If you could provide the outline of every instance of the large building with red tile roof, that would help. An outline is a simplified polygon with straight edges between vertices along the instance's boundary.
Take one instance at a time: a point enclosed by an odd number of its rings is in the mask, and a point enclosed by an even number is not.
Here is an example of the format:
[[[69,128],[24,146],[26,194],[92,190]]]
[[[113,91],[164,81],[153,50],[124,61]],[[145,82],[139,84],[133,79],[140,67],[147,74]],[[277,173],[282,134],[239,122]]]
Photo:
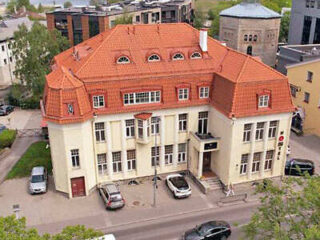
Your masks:
[[[286,152],[290,132],[291,116],[294,109],[292,102],[287,78],[257,59],[223,46],[220,42],[208,37],[205,29],[198,31],[186,23],[145,25],[119,25],[84,42],[56,56],[51,71],[47,76],[43,100],[44,117],[48,124],[56,190],[67,193],[71,197],[88,194],[98,184],[110,181],[123,181],[152,175],[156,166],[159,174],[167,174],[172,172],[189,171],[207,190],[211,190],[205,179],[219,179],[226,185],[262,179],[268,177],[278,177],[283,175]]]

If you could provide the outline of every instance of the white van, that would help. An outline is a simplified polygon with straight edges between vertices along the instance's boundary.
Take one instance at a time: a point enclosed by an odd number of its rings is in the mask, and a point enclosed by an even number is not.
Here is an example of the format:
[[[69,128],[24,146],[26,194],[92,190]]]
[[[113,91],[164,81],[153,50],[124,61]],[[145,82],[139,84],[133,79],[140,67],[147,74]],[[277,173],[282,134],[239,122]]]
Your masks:
[[[112,234],[106,234],[106,235],[92,239],[93,240],[116,240],[115,236]]]

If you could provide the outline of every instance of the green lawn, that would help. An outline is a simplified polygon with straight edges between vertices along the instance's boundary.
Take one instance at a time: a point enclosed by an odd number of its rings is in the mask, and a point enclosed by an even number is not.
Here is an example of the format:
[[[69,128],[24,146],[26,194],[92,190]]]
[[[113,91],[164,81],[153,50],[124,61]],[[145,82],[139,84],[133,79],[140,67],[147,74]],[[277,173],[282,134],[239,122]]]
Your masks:
[[[46,148],[47,142],[41,141],[39,142],[33,143],[11,170],[8,175],[7,179],[17,178],[30,176],[31,171],[33,167],[38,166],[44,166],[48,169],[48,173],[51,174],[52,170],[52,165],[51,161],[50,148]]]
[[[205,12],[206,12],[210,9],[213,9],[218,2],[222,0],[196,0],[195,3],[195,5],[196,9],[200,9]]]

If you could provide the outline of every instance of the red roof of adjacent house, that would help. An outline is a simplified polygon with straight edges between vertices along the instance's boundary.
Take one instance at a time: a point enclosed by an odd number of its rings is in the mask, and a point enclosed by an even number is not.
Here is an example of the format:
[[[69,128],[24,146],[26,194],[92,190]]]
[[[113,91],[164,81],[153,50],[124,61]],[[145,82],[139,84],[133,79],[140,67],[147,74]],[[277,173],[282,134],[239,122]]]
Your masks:
[[[199,31],[184,23],[176,23],[174,24],[142,25],[119,25],[84,42],[56,56],[53,70],[47,77],[44,101],[47,120],[62,123],[83,121],[91,117],[95,114],[112,114],[126,112],[142,112],[160,109],[210,104],[228,117],[241,117],[277,113],[294,111],[291,100],[289,87],[287,78],[275,70],[265,65],[261,61],[226,47],[212,38],[208,38],[208,52],[202,52],[199,46]],[[154,89],[161,90],[161,99],[160,103],[123,106],[123,100],[124,92],[145,91],[153,91]],[[262,111],[257,108],[257,94],[265,90],[271,93],[271,107]],[[190,88],[190,99],[186,101],[177,101],[177,88],[182,85]],[[106,102],[105,107],[94,109],[92,105],[92,95],[104,95]],[[198,95],[198,88],[201,84],[211,86],[210,99],[200,99]],[[73,115],[63,110],[69,101],[76,106]],[[160,58],[160,62],[147,62],[148,56],[156,53]],[[117,59],[122,56],[130,58],[130,64],[117,64]],[[182,53],[185,60],[173,61],[172,56],[176,53]],[[203,56],[199,59],[190,59],[191,54],[198,51]]]

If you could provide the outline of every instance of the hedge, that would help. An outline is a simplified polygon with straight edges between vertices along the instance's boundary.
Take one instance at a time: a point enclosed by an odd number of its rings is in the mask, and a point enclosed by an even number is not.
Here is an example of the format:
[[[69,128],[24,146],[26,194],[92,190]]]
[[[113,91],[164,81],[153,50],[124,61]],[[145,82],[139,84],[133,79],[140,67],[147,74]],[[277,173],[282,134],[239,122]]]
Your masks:
[[[16,137],[16,130],[11,130],[7,129],[5,130],[1,133],[0,134],[0,149],[2,148],[11,147],[11,146],[13,143]]]

